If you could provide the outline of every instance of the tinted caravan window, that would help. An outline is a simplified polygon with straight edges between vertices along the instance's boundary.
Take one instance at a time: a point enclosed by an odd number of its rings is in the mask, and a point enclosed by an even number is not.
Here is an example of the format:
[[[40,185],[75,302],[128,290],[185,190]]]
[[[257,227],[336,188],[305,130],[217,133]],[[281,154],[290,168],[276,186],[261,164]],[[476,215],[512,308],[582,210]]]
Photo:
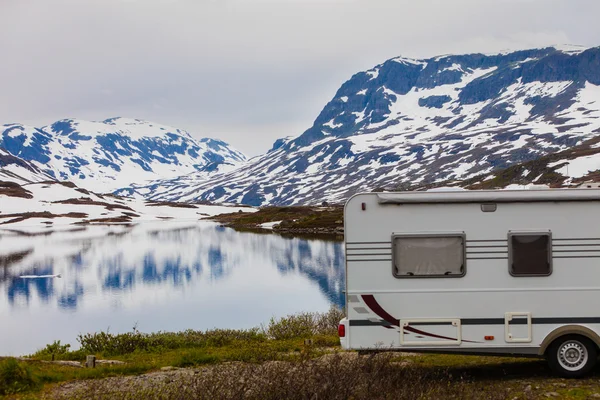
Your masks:
[[[431,277],[459,277],[464,276],[466,271],[465,262],[465,236],[461,235],[434,235],[430,236],[424,235],[393,235],[393,274],[398,278]]]
[[[550,233],[525,233],[511,232],[508,239],[509,243],[509,267],[511,275],[516,276],[545,276],[550,275],[552,271],[551,258],[551,237]]]

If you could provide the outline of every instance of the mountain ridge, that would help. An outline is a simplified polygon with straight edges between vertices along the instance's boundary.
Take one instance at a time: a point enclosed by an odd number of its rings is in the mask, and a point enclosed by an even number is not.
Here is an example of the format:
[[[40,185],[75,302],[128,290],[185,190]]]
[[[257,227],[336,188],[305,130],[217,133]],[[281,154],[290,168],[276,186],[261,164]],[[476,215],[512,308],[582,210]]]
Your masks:
[[[77,119],[62,119],[40,129],[20,124],[7,124],[0,127],[0,147],[9,153],[26,161],[55,179],[71,181],[82,187],[103,192],[111,191],[135,182],[140,183],[163,177],[175,177],[195,172],[206,177],[229,170],[246,161],[245,155],[219,140],[206,138],[196,139],[183,130],[141,120],[116,117],[100,121],[88,121]]]
[[[316,118],[312,126],[297,137],[277,140],[269,151],[232,171],[209,179],[196,179],[193,173],[183,178],[162,179],[145,186],[135,185],[127,189],[131,193],[137,192],[156,200],[233,202],[259,206],[264,205],[319,204],[323,201],[339,202],[356,192],[375,188],[416,184],[431,184],[453,180],[464,180],[577,146],[600,133],[600,47],[574,51],[551,48],[533,49],[493,55],[475,54],[439,56],[421,60],[396,57],[365,71],[358,72],[342,85]]]

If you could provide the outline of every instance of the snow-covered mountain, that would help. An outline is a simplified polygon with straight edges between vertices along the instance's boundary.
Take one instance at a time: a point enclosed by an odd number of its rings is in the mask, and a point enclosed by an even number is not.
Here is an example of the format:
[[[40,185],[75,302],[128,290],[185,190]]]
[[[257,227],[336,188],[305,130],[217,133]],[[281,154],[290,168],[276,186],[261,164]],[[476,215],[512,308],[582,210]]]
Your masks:
[[[136,183],[140,184],[147,181],[180,176],[194,172],[199,180],[234,169],[245,160],[245,156],[222,141],[207,138],[196,140],[183,130],[135,119],[113,118],[98,122],[73,119],[65,119],[41,128],[36,128],[19,124],[0,125],[0,147],[58,180],[75,182],[78,186],[99,192],[107,192]]]
[[[462,180],[573,147],[600,133],[600,47],[586,49],[553,47],[491,55],[475,54],[442,56],[420,60],[401,57],[391,59],[369,70],[357,73],[345,82],[315,120],[313,126],[298,137],[278,140],[267,154],[253,159],[234,171],[206,180],[201,176],[197,180],[194,175],[161,181],[137,190],[150,198],[181,201],[202,200],[235,202],[253,205],[278,204],[305,204],[344,200],[356,192],[383,187],[397,187],[454,180]]]

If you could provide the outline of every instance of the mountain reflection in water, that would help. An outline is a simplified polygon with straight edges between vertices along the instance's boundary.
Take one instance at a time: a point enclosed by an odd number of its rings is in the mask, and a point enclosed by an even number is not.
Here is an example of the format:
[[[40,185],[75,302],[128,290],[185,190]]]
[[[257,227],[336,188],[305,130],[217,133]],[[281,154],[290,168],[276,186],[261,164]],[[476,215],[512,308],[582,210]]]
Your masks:
[[[0,336],[0,355],[29,353],[57,339],[75,345],[76,334],[109,329],[113,332],[129,331],[135,323],[143,331],[225,328],[248,328],[266,322],[272,317],[302,311],[326,311],[331,303],[343,307],[344,265],[343,244],[339,242],[281,237],[273,234],[240,233],[211,223],[190,221],[140,224],[135,226],[90,227],[85,230],[27,237],[4,234],[0,238]],[[61,278],[22,279],[22,275],[49,275],[60,274]]]

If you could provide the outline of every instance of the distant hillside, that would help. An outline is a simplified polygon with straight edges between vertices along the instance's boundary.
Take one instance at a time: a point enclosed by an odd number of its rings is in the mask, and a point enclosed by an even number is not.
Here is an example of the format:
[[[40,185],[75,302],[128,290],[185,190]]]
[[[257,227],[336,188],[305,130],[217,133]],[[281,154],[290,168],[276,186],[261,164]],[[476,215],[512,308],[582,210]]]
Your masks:
[[[164,178],[176,177],[195,172],[199,180],[233,169],[246,160],[245,156],[222,141],[207,138],[198,140],[191,137],[189,133],[182,130],[137,119],[112,118],[100,122],[66,119],[41,128],[37,128],[16,124],[0,125],[0,148],[25,161],[30,165],[58,180],[74,182],[81,187],[100,192],[108,192],[137,183]]]

